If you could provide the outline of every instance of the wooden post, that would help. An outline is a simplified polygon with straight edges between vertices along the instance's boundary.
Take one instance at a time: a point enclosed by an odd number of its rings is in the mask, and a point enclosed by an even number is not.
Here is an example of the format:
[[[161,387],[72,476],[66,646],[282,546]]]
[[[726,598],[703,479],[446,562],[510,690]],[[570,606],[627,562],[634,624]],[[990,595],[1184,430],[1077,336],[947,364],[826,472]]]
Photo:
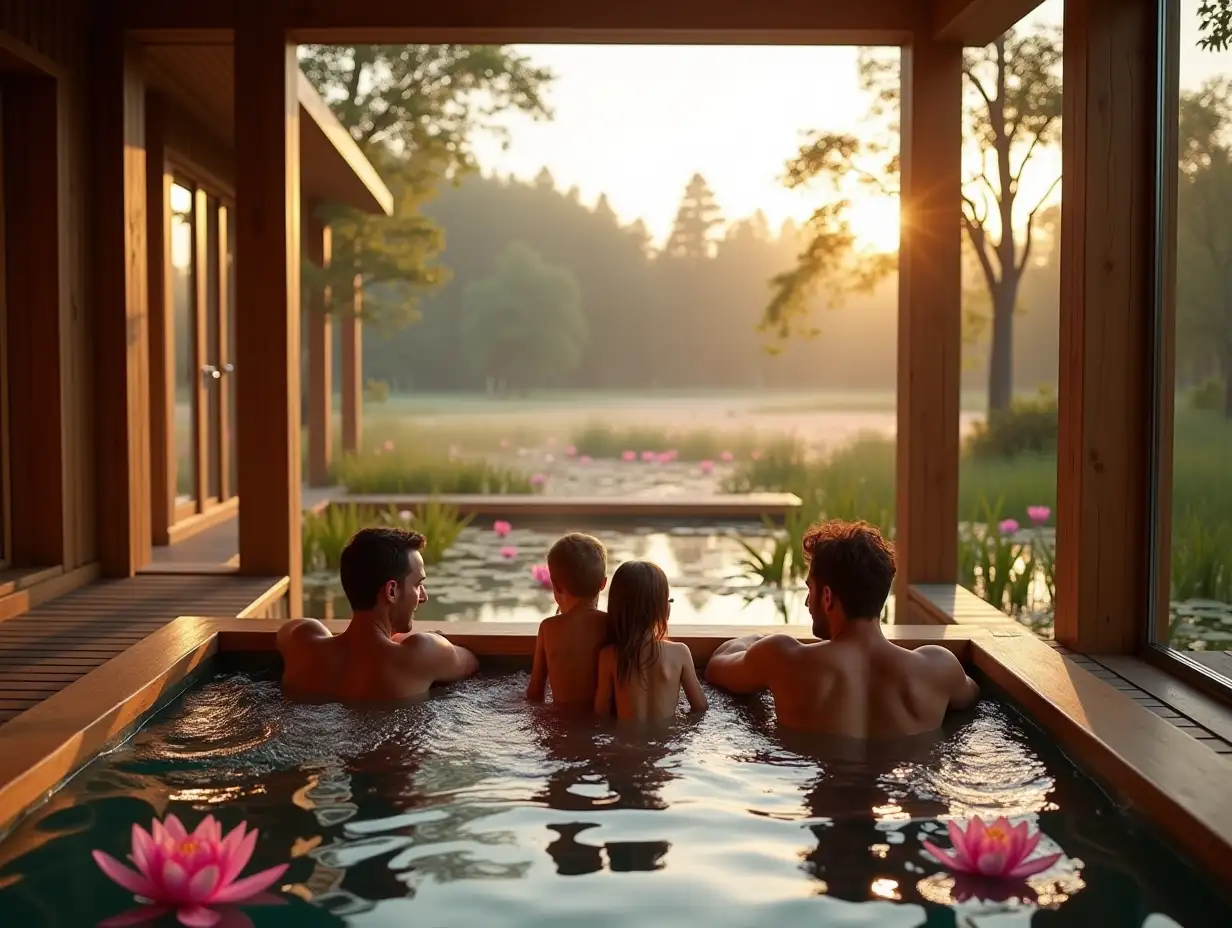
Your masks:
[[[959,389],[961,354],[961,234],[962,46],[938,42],[921,33],[902,53],[901,189],[902,227],[899,273],[897,423],[896,545],[899,563],[896,587],[897,621],[909,622],[907,589],[911,584],[957,582],[958,435]]]
[[[1155,96],[1156,4],[1150,0],[1067,0],[1064,17],[1064,111],[1059,397],[1056,639],[1067,647],[1086,653],[1122,653],[1134,651],[1143,634],[1149,597],[1151,409],[1153,323]]]
[[[326,286],[309,294],[306,317],[308,346],[309,440],[309,486],[324,487],[331,485],[332,433],[332,401],[333,361],[331,299],[330,287]],[[328,268],[331,258],[332,241],[330,228],[310,210],[304,217],[307,257],[320,268]]]
[[[362,356],[362,323],[359,315],[362,310],[362,276],[356,275],[354,282],[352,310],[341,318],[342,434],[342,448],[345,453],[356,453],[361,449],[363,427],[362,422],[363,387]]]
[[[107,576],[129,577],[151,560],[149,371],[147,313],[145,85],[135,54],[126,47],[122,31],[103,29],[96,35],[94,89],[93,186],[96,237],[93,242],[95,310],[94,347],[98,493],[98,553],[102,571]]]
[[[236,213],[236,363],[240,573],[257,576],[290,576],[289,609],[292,616],[302,613],[300,354],[300,196],[298,70],[295,45],[289,43],[275,5],[251,3],[238,5],[235,35]]]

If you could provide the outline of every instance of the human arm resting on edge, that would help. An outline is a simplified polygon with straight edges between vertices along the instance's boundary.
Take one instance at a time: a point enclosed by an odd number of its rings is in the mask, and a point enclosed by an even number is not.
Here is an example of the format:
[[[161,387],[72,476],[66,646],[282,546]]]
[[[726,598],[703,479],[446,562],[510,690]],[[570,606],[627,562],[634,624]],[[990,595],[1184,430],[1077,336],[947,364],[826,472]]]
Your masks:
[[[680,645],[685,649],[684,662],[682,666],[681,683],[692,713],[699,713],[708,710],[708,701],[700,686],[691,652],[687,645]]]
[[[599,654],[596,693],[594,703],[594,711],[597,715],[606,716],[610,715],[612,711],[612,705],[614,666],[614,650],[610,647],[604,647]]]
[[[414,653],[426,674],[436,683],[452,682],[473,675],[478,670],[478,661],[475,655],[467,649],[453,644],[440,634],[419,632],[408,635],[399,646]]]
[[[962,664],[952,652],[942,646],[934,645],[925,645],[917,649],[916,653],[928,659],[934,668],[938,680],[949,700],[949,709],[961,711],[973,707],[979,700],[979,687],[966,673]]]
[[[536,637],[532,669],[525,697],[528,701],[537,702],[544,702],[547,678],[546,657],[542,624],[541,624]]]
[[[801,647],[800,643],[793,637],[781,634],[766,636],[756,634],[726,641],[716,649],[706,666],[706,678],[710,683],[736,693],[751,694],[768,688],[788,655]]]

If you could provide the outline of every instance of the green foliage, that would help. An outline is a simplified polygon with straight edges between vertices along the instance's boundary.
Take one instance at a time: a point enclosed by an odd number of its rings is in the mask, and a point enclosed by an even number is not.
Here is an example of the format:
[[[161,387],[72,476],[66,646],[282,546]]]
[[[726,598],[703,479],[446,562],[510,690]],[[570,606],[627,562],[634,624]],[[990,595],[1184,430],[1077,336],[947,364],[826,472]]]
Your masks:
[[[711,460],[717,463],[724,452],[730,452],[736,460],[747,460],[755,452],[762,453],[764,448],[772,450],[786,442],[782,438],[769,439],[754,432],[725,432],[714,429],[678,430],[652,426],[634,427],[618,427],[594,422],[573,435],[570,443],[576,447],[579,454],[585,454],[597,459],[619,458],[626,449],[638,452],[649,450],[657,452],[675,450],[680,460],[687,461]]]
[[[519,494],[533,492],[529,478],[525,473],[479,458],[453,459],[440,455],[429,455],[421,452],[396,450],[391,452],[369,452],[344,458],[335,468],[336,481],[355,494],[382,493],[430,494]]]
[[[1200,37],[1198,41],[1199,48],[1209,51],[1225,51],[1232,43],[1232,0],[1201,0],[1198,10]]]
[[[1057,445],[1058,413],[1057,398],[1049,391],[1042,391],[1031,399],[1016,398],[1008,409],[991,411],[987,420],[975,423],[968,444],[971,454],[981,458],[1001,457],[1011,458],[1026,454],[1036,455],[1055,454]]]
[[[799,583],[807,574],[807,562],[803,550],[803,540],[807,530],[816,520],[809,515],[810,510],[804,506],[787,514],[782,530],[778,529],[772,520],[763,516],[762,521],[773,533],[770,550],[765,553],[742,539],[736,538],[747,554],[740,564],[743,576],[758,579],[761,584],[775,586],[781,588]]]
[[[472,368],[517,390],[544,385],[572,371],[580,363],[587,336],[586,321],[580,309],[580,292],[575,278],[568,270],[549,264],[529,246],[519,243],[510,246],[499,258],[493,276],[467,285],[463,300],[464,314],[462,322],[463,345]]]
[[[368,378],[364,388],[364,402],[378,405],[386,403],[390,395],[390,388],[388,382],[382,379]]]
[[[352,312],[349,295],[356,275],[363,274],[365,295],[360,312],[365,316],[401,325],[415,317],[415,298],[422,289],[436,287],[444,280],[441,269],[432,264],[443,244],[439,228],[419,211],[443,177],[455,177],[473,168],[470,140],[477,128],[499,133],[508,131],[494,116],[512,109],[540,118],[550,114],[540,94],[553,77],[510,46],[418,44],[412,45],[307,46],[301,49],[300,67],[381,174],[393,194],[394,210],[391,217],[371,216],[354,210],[333,208],[326,215],[333,233],[333,256],[329,269],[306,267],[306,283],[332,286],[335,300]],[[397,282],[397,286],[380,288],[382,282]]]
[[[462,516],[458,508],[433,498],[410,513],[393,513],[410,530],[418,532],[426,538],[422,553],[426,564],[435,564],[443,560],[445,553],[454,545],[461,533],[473,520],[474,514]]]
[[[674,225],[664,249],[664,254],[672,257],[696,260],[710,257],[713,249],[712,237],[715,227],[722,223],[721,213],[714,199],[713,193],[702,175],[695,173],[689,182],[675,218]]]
[[[1209,377],[1186,392],[1185,402],[1188,409],[1198,412],[1220,412],[1224,409],[1225,401],[1225,386],[1222,380],[1216,377]]]
[[[1171,565],[1171,579],[1172,599],[1179,600],[1202,599],[1232,602],[1232,522],[1216,522],[1191,509],[1186,511],[1173,529]]]
[[[315,570],[337,569],[343,549],[356,532],[365,527],[380,524],[379,511],[368,507],[361,508],[354,503],[329,505],[321,513],[305,512],[302,519],[302,538],[304,571],[309,572]]]

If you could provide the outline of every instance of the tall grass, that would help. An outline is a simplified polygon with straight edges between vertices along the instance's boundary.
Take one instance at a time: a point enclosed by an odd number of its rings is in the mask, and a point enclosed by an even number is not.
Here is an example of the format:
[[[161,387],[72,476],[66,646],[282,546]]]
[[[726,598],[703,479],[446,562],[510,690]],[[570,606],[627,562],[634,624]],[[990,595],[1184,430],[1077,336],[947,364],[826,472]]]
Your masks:
[[[337,464],[334,471],[335,481],[352,493],[463,494],[520,494],[532,492],[530,476],[523,471],[480,457],[452,458],[444,454],[428,454],[411,450],[400,450],[396,447],[391,451],[380,450],[346,457]]]
[[[456,507],[432,499],[413,511],[359,505],[355,503],[332,503],[319,513],[304,512],[302,527],[303,561],[305,572],[338,569],[342,552],[352,537],[363,528],[382,526],[394,526],[421,533],[426,539],[421,553],[426,564],[437,564],[456,542],[463,529],[472,521],[473,516],[462,516]]]

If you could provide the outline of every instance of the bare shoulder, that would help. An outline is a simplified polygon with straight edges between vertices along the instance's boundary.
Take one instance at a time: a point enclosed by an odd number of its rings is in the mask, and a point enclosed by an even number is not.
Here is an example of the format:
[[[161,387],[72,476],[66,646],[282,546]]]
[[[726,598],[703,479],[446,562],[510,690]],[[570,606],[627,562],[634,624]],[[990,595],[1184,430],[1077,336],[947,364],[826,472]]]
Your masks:
[[[276,639],[278,648],[282,650],[284,646],[309,640],[332,637],[332,634],[326,626],[316,619],[308,618],[297,618],[283,623],[278,630]]]
[[[681,642],[671,641],[663,643],[669,646],[669,653],[682,664],[694,662],[692,652],[688,645]]]
[[[939,645],[923,645],[913,650],[913,654],[926,666],[940,677],[951,677],[961,673],[965,675],[965,672],[960,661],[949,649]]]
[[[433,631],[421,631],[406,634],[397,644],[404,650],[414,652],[425,652],[438,650],[444,647],[452,647],[451,643],[442,635]]]

